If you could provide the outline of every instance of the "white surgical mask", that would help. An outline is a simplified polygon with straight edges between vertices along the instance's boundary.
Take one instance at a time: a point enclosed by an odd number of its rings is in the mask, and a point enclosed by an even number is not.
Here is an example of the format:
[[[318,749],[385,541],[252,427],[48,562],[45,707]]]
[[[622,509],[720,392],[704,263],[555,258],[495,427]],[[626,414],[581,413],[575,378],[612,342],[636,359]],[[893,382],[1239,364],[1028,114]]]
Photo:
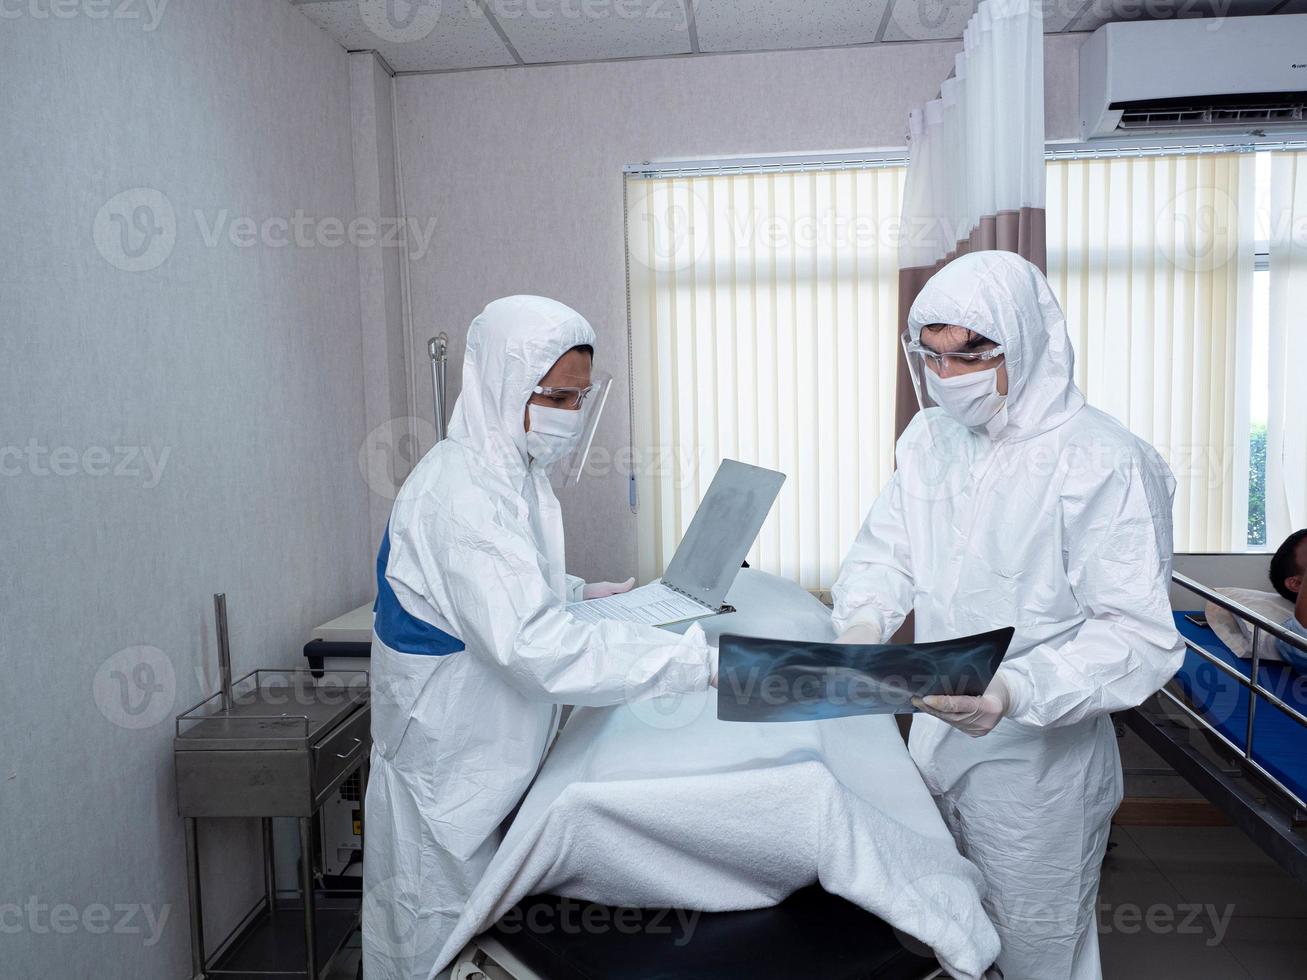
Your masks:
[[[560,409],[531,403],[528,407],[530,428],[526,435],[526,449],[531,458],[542,465],[548,466],[560,460],[577,447],[583,434],[584,413],[579,410]]]
[[[925,372],[926,389],[932,400],[957,421],[970,428],[994,431],[995,427],[990,424],[1006,409],[1006,396],[998,392],[997,368],[945,378],[929,370]]]

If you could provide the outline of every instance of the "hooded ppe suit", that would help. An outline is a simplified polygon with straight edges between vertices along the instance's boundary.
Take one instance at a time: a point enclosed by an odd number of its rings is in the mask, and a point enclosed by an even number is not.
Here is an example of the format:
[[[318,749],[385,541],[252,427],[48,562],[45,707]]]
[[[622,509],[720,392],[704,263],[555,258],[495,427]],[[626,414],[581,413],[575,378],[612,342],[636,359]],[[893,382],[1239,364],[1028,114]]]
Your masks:
[[[562,515],[544,469],[525,452],[524,411],[533,388],[563,353],[578,345],[593,345],[596,337],[586,319],[560,303],[538,297],[516,296],[492,302],[469,328],[460,396],[446,438],[418,463],[398,494],[378,561],[378,591],[371,662],[373,751],[366,803],[362,963],[368,980],[427,978],[465,900],[499,844],[498,829],[532,781],[554,734],[558,704],[607,705],[634,698],[704,690],[710,679],[710,651],[699,628],[684,635],[621,623],[584,624],[565,612],[564,601],[581,598],[582,580],[565,576]]]
[[[1073,356],[1062,312],[1041,272],[1011,252],[981,252],[959,257],[928,281],[909,312],[911,340],[933,323],[964,326],[1004,346],[1009,389],[1002,410],[988,425],[969,429],[937,407],[918,412],[897,445],[897,471],[869,512],[834,585],[835,626],[887,639],[913,610],[916,640],[931,641],[1012,625],[1017,630],[1000,673],[1010,696],[1007,714],[988,735],[976,739],[927,714],[913,717],[909,748],[964,854],[980,868],[990,890],[985,904],[1003,942],[998,964],[1006,980],[1087,980],[1100,976],[1094,905],[1112,816],[1123,794],[1119,757],[1109,713],[1138,705],[1171,678],[1184,657],[1167,599],[1172,557],[1171,503],[1175,481],[1157,453],[1109,416],[1088,406],[1073,380]]]

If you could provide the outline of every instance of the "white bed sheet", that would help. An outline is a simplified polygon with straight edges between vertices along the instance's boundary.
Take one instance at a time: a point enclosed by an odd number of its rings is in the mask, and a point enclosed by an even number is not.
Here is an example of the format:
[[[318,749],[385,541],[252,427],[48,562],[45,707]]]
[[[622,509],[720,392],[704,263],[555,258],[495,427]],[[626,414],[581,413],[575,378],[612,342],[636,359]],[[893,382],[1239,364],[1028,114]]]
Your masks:
[[[573,713],[440,957],[433,977],[474,937],[527,895],[549,893],[611,905],[724,911],[772,906],[815,880],[933,949],[954,977],[977,978],[996,958],[999,941],[981,906],[982,882],[976,868],[960,856],[889,715],[772,725],[718,722],[714,692]],[[753,570],[742,571],[727,599],[740,611],[702,622],[711,640],[725,632],[813,640],[833,639],[828,610],[794,583]]]

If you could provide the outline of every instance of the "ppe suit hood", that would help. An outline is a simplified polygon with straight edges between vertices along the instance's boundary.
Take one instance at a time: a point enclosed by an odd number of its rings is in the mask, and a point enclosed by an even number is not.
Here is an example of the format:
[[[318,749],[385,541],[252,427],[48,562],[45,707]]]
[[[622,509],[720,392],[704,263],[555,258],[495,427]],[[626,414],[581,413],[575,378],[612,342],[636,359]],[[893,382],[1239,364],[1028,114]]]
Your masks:
[[[528,461],[524,423],[525,407],[533,389],[561,355],[576,346],[597,344],[594,330],[585,318],[565,304],[539,296],[516,295],[492,301],[471,323],[468,332],[461,391],[452,416],[448,437],[480,454],[486,463],[511,472],[524,472]]]
[[[908,323],[911,340],[919,341],[923,327],[934,324],[949,324],[966,327],[1003,346],[1008,380],[1006,425],[991,434],[994,439],[1021,440],[1059,426],[1082,408],[1086,400],[1074,381],[1074,357],[1062,311],[1044,275],[1028,260],[1008,251],[985,251],[964,255],[945,266],[926,283],[911,307]]]

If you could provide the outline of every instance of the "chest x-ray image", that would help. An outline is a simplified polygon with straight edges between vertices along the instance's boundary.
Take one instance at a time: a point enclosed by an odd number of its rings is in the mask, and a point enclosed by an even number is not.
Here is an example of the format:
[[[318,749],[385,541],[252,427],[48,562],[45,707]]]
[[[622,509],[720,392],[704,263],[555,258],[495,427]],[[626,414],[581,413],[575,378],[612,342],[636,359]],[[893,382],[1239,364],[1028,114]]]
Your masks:
[[[718,719],[729,721],[764,722],[812,721],[853,715],[914,713],[913,699],[931,695],[982,695],[1007,652],[1015,629],[1007,627],[984,633],[936,642],[893,645],[865,645],[805,642],[726,635],[720,637]]]

